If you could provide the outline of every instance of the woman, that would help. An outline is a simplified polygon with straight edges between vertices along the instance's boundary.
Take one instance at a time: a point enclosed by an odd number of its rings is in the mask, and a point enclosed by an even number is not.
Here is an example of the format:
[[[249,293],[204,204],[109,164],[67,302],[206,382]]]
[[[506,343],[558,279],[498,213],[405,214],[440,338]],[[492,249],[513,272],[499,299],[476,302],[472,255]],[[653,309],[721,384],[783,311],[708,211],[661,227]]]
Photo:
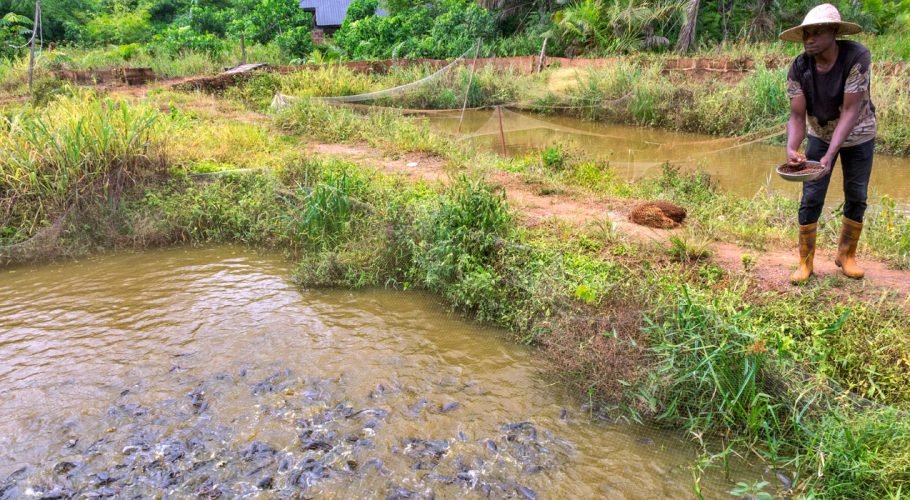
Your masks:
[[[821,179],[804,183],[799,212],[799,267],[791,276],[791,282],[795,284],[806,282],[812,274],[818,220],[823,208],[832,169],[840,157],[844,176],[844,199],[843,223],[835,262],[847,277],[860,279],[865,273],[856,263],[855,254],[862,228],[873,158],[876,129],[875,109],[870,97],[870,76],[871,54],[863,45],[853,41],[837,40],[838,36],[858,33],[863,30],[856,24],[842,21],[838,10],[832,4],[823,4],[812,9],[801,24],[780,34],[782,41],[803,42],[805,52],[795,59],[790,68],[787,84],[791,112],[788,124],[787,157],[792,164],[807,159],[820,162],[827,172]],[[807,120],[809,137],[805,157],[797,152],[807,133]]]

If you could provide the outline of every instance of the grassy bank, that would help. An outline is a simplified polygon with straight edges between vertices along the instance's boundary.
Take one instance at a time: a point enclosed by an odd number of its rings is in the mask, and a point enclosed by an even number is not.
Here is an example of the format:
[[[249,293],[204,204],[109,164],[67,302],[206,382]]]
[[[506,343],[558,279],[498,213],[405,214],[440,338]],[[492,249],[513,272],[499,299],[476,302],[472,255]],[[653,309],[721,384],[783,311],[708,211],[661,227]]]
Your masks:
[[[910,486],[910,421],[902,411],[910,410],[910,367],[906,358],[910,315],[889,300],[873,303],[827,294],[824,285],[793,295],[759,290],[751,274],[726,272],[694,247],[696,238],[727,234],[728,227],[714,222],[734,199],[716,191],[705,177],[668,169],[660,179],[632,185],[614,179],[607,166],[569,158],[558,170],[531,156],[510,166],[528,175],[548,175],[622,198],[658,197],[685,202],[694,209],[695,232],[670,247],[625,239],[607,220],[580,228],[551,225],[530,230],[517,223],[502,194],[485,183],[482,173],[503,166],[494,158],[470,151],[391,111],[361,114],[304,100],[275,118],[275,126],[288,137],[276,140],[268,123],[235,120],[242,109],[221,102],[228,120],[192,108],[180,95],[163,93],[145,105],[132,106],[83,94],[9,120],[0,145],[18,164],[4,163],[0,186],[5,244],[21,244],[60,221],[59,237],[49,241],[47,255],[121,246],[138,247],[175,243],[236,242],[284,249],[300,263],[295,278],[301,286],[395,287],[429,289],[469,316],[510,329],[517,340],[535,345],[580,392],[609,404],[620,415],[686,431],[704,446],[705,456],[745,451],[792,475],[796,492],[834,498],[898,496]],[[445,157],[455,178],[447,187],[408,182],[350,162],[322,159],[301,152],[294,143],[304,136],[330,142],[363,142],[396,154],[415,150]],[[773,221],[786,204],[771,200],[742,200],[738,209],[764,207],[754,225]],[[226,167],[258,167],[269,157],[268,170],[198,176],[212,160]],[[243,145],[236,150],[218,146],[227,136]],[[902,234],[910,233],[905,219],[892,220]],[[137,132],[114,140],[100,140],[122,130]]]

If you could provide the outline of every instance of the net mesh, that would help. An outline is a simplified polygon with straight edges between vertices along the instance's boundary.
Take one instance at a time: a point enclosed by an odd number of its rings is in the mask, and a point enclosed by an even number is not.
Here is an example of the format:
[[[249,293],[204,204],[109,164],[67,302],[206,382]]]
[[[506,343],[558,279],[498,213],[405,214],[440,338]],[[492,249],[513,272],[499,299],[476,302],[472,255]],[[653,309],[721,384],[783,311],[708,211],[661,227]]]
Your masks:
[[[703,140],[685,141],[654,141],[609,133],[601,127],[582,128],[546,118],[540,111],[577,111],[581,113],[592,108],[607,110],[628,106],[633,97],[632,91],[612,100],[594,103],[581,102],[569,95],[559,94],[548,88],[546,96],[533,97],[533,92],[523,92],[523,100],[514,100],[497,105],[465,107],[464,112],[490,110],[487,118],[478,125],[477,112],[471,119],[473,126],[463,126],[462,106],[458,106],[469,93],[474,69],[469,60],[473,47],[444,66],[423,77],[395,87],[358,94],[308,98],[314,101],[366,111],[377,110],[391,110],[407,115],[430,115],[437,124],[459,122],[458,128],[442,125],[441,129],[457,136],[460,141],[495,141],[497,150],[527,134],[547,134],[547,137],[535,137],[535,143],[540,147],[552,143],[552,139],[584,141],[595,140],[608,143],[626,156],[611,159],[612,165],[635,169],[636,175],[666,163],[692,163],[691,156],[682,150],[698,149],[699,158],[770,140],[785,133],[784,127],[777,125],[743,135]],[[457,96],[457,102],[447,109],[426,109],[417,106],[424,104],[422,94],[446,92]],[[272,109],[279,110],[299,101],[301,97],[279,93],[274,94]],[[459,79],[453,70],[463,63],[473,71],[469,80],[465,74]],[[655,154],[646,154],[647,158],[632,158],[645,150]]]
[[[429,84],[437,81],[457,67],[473,49],[473,48],[456,58],[451,62],[427,76],[411,82],[390,88],[375,91],[352,95],[311,97],[311,99],[330,104],[347,104],[396,98],[424,88]],[[281,109],[298,100],[299,96],[290,96],[277,92],[274,97],[271,104],[272,109]]]

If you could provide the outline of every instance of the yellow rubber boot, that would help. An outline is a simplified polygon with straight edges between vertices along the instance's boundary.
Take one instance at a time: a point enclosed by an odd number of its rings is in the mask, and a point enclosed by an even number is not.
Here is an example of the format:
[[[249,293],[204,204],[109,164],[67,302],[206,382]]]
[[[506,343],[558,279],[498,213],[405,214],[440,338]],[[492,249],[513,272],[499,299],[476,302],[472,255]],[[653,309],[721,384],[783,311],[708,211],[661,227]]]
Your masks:
[[[859,279],[864,278],[864,270],[857,265],[856,258],[856,252],[858,243],[862,230],[863,224],[844,217],[838,247],[835,264],[842,269],[843,274],[850,278]]]
[[[799,232],[799,246],[800,260],[799,267],[791,274],[790,281],[793,284],[798,284],[806,282],[813,273],[813,264],[816,245],[817,223],[800,225]]]

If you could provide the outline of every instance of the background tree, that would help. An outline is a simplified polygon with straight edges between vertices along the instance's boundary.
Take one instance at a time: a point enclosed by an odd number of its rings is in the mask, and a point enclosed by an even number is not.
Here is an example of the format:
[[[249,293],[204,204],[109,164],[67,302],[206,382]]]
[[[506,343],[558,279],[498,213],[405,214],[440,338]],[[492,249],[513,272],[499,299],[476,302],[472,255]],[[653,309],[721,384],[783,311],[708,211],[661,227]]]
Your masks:
[[[689,0],[685,14],[685,20],[679,35],[675,49],[680,53],[685,53],[689,52],[695,39],[700,0]]]

